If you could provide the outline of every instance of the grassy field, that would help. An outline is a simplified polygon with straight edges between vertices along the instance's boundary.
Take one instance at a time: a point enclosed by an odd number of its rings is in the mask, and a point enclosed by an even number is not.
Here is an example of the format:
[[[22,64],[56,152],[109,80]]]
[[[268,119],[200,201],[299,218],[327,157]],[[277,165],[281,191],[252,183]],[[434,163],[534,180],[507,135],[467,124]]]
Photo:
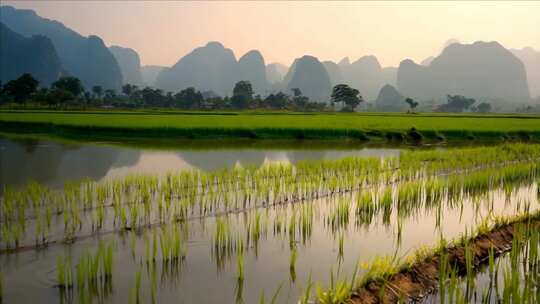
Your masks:
[[[83,111],[71,112],[49,111],[0,111],[0,126],[5,133],[35,133],[56,135],[62,137],[81,137],[89,136],[119,138],[128,137],[152,138],[156,137],[189,138],[244,138],[267,139],[339,139],[343,138],[365,140],[380,138],[397,140],[420,139],[428,140],[524,138],[540,139],[540,117],[528,115],[427,114],[383,113],[308,113],[254,112],[190,112],[168,111]],[[411,132],[411,128],[415,128],[417,132]]]

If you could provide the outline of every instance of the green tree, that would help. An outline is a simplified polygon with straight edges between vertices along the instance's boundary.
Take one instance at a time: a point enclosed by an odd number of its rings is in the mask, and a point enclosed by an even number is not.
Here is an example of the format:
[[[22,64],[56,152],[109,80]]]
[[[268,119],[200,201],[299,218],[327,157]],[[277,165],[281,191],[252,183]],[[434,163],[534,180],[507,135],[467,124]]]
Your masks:
[[[122,93],[127,96],[129,97],[130,96],[136,92],[138,88],[136,85],[126,84],[122,86]]]
[[[303,96],[303,95],[302,91],[298,88],[291,88],[292,93],[293,91],[293,96],[291,102],[293,109],[300,111],[306,111],[309,103],[309,99],[307,96]]]
[[[117,98],[115,90],[111,89],[108,89],[104,91],[104,99],[109,100],[107,101],[111,101]]]
[[[74,97],[78,97],[84,91],[84,87],[83,87],[81,82],[78,78],[69,76],[67,77],[62,77],[52,84],[52,88],[64,90],[70,92]]]
[[[352,112],[363,100],[362,96],[359,95],[359,91],[345,84],[339,84],[335,86],[334,85],[331,96],[331,101],[334,103],[343,102],[345,105],[345,110]]]
[[[148,106],[164,106],[163,101],[164,103],[165,97],[163,94],[163,91],[159,89],[154,89],[150,87],[146,87],[140,91],[141,93],[142,99],[145,105]]]
[[[289,101],[289,96],[281,92],[277,92],[279,93],[269,95],[265,98],[264,102],[268,107],[276,109],[284,109],[286,108]]]
[[[31,74],[26,73],[16,79],[7,82],[2,89],[3,93],[9,96],[13,96],[16,102],[21,102],[25,101],[34,93],[35,93],[39,84],[39,81],[35,79]]]
[[[53,88],[48,91],[48,92],[46,100],[49,105],[62,105],[75,98],[73,94],[70,92],[66,90],[57,88]]]
[[[240,81],[235,84],[233,91],[233,96],[231,99],[231,104],[233,108],[240,109],[244,109],[248,107],[249,103],[253,98],[253,91],[251,83],[248,81]]]
[[[476,108],[477,112],[482,113],[487,113],[491,112],[492,107],[490,103],[482,102],[484,103],[480,103]]]
[[[174,95],[174,102],[175,106],[182,108],[195,109],[200,109],[204,100],[203,96],[200,91],[197,91],[194,87],[190,87],[180,91]]]
[[[92,91],[95,97],[96,97],[100,99],[101,99],[103,93],[103,89],[102,86],[96,85],[92,87]]]
[[[302,96],[302,92],[301,92],[300,88],[291,88],[294,97],[298,97]]]
[[[472,98],[468,98],[460,95],[447,95],[447,103],[439,106],[436,110],[436,111],[441,112],[462,112],[470,108],[476,101],[476,100]]]
[[[411,98],[410,99],[409,97],[405,99],[405,102],[409,105],[411,112],[415,110],[414,109],[419,105],[419,103],[415,101]]]

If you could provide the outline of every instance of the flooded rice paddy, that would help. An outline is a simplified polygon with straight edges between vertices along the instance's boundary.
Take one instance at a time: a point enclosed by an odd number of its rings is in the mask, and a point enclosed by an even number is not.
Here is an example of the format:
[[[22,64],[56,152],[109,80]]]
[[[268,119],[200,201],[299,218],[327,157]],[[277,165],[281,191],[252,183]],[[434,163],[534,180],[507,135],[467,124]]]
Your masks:
[[[2,298],[5,303],[32,303],[41,301],[67,303],[269,303],[274,299],[276,303],[319,302],[338,282],[346,284],[355,277],[355,284],[374,271],[373,262],[383,259],[405,260],[419,250],[428,250],[443,239],[452,240],[500,218],[532,212],[538,209],[537,160],[540,155],[540,147],[532,144],[507,144],[500,146],[418,150],[361,148],[348,150],[243,149],[211,150],[150,150],[90,144],[72,147],[50,141],[33,142],[31,146],[10,140],[2,141],[2,181],[2,193],[0,259],[2,282]],[[436,293],[427,301],[438,301]]]

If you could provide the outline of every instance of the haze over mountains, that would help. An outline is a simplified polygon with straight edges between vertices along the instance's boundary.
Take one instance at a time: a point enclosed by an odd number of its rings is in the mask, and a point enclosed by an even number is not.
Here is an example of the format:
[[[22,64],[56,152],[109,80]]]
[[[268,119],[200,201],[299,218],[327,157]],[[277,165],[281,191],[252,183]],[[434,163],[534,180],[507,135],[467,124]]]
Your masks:
[[[528,84],[531,96],[531,97],[540,96],[540,51],[537,51],[529,47],[526,47],[520,50],[514,49],[509,50],[524,63],[527,76]]]
[[[115,58],[119,65],[123,78],[123,83],[127,83],[139,86],[143,86],[144,84],[141,73],[141,68],[139,54],[138,56],[137,52],[130,48],[125,48],[118,46],[110,46],[109,49]]]
[[[540,52],[527,48],[520,50],[508,50],[496,42],[477,42],[470,44],[461,44],[455,40],[449,40],[440,53],[425,59],[419,64],[405,58],[398,67],[382,67],[375,55],[360,56],[352,62],[347,57],[339,62],[325,61],[310,55],[299,56],[289,68],[279,63],[266,64],[263,53],[254,49],[239,57],[230,49],[219,42],[210,42],[179,58],[176,64],[170,67],[152,66],[141,66],[139,56],[136,51],[125,46],[106,47],[103,41],[97,36],[84,37],[59,22],[40,17],[32,10],[21,10],[3,5],[0,9],[2,20],[1,71],[0,80],[4,83],[29,71],[44,85],[48,85],[62,75],[72,75],[80,78],[87,89],[97,85],[119,91],[122,85],[127,83],[139,86],[151,86],[174,93],[191,86],[203,92],[210,91],[221,96],[230,96],[235,83],[241,80],[251,81],[254,92],[263,96],[279,91],[292,95],[292,88],[299,88],[303,94],[313,100],[327,102],[334,85],[344,83],[358,89],[365,100],[375,102],[376,107],[387,109],[403,109],[402,105],[394,107],[390,100],[396,99],[395,104],[401,104],[404,97],[411,97],[421,101],[442,100],[448,94],[458,94],[481,99],[503,100],[508,103],[529,102],[531,97],[540,96]]]
[[[510,52],[497,42],[476,42],[472,44],[465,44],[453,43],[446,47],[442,53],[431,61],[427,66],[419,65],[410,60],[402,61],[398,70],[397,83],[398,90],[404,95],[422,100],[439,99],[447,94],[460,95],[476,98],[485,98],[526,101],[530,98],[527,82],[527,77],[523,63]]]
[[[142,79],[145,85],[153,87],[154,86],[158,76],[161,71],[166,68],[165,66],[151,65],[147,65],[145,66],[141,66],[140,71]]]
[[[60,22],[40,17],[33,10],[22,10],[7,6],[0,6],[0,12],[2,23],[15,32],[23,36],[28,37],[35,35],[41,35],[50,39],[62,63],[62,67],[66,74],[76,76],[81,79],[84,85],[88,87],[96,85],[100,85],[105,88],[114,89],[120,89],[122,82],[122,75],[117,62],[114,57],[99,37],[95,36],[84,37],[72,30],[66,27]]]

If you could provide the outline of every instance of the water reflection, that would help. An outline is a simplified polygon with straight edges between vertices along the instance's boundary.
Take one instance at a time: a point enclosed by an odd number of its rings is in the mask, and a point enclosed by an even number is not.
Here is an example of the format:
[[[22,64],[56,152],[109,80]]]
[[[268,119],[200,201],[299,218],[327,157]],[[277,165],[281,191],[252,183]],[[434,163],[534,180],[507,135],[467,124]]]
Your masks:
[[[250,165],[259,166],[266,162],[287,162],[296,163],[303,160],[334,159],[355,155],[360,156],[387,156],[399,154],[399,149],[352,148],[344,150],[334,150],[330,148],[311,150],[298,150],[288,147],[284,149],[265,149],[245,148],[231,149],[197,150],[186,149],[164,150],[106,145],[102,145],[94,143],[74,144],[68,144],[47,140],[22,140],[0,139],[0,185],[2,189],[7,185],[20,188],[32,180],[54,188],[61,188],[66,181],[73,181],[85,179],[96,180],[111,178],[117,178],[134,173],[143,174],[157,174],[173,171],[196,168],[208,171],[216,170],[237,165]]]

